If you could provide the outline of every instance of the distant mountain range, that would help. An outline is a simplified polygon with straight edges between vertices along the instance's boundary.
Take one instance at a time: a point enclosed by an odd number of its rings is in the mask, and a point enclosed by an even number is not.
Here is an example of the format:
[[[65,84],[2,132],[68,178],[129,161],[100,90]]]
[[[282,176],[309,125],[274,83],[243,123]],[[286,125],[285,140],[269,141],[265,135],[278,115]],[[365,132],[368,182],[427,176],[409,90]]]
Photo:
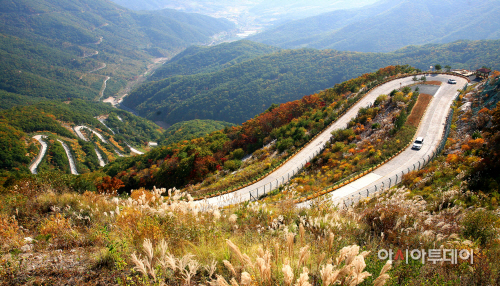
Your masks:
[[[284,103],[335,85],[341,82],[388,65],[408,64],[424,70],[435,64],[448,65],[454,68],[479,68],[486,64],[493,68],[500,68],[500,40],[493,41],[462,41],[441,45],[409,46],[391,53],[374,53],[342,52],[334,50],[317,50],[311,49],[283,50],[263,55],[258,54],[268,52],[270,48],[246,41],[235,42],[219,47],[213,47],[206,49],[198,49],[198,53],[187,53],[175,58],[172,63],[166,63],[162,70],[167,78],[161,79],[158,73],[152,77],[157,80],[146,83],[134,90],[124,101],[125,105],[138,111],[140,115],[154,121],[163,121],[168,124],[195,119],[211,119],[239,124],[266,110],[273,103]],[[241,54],[242,47],[252,46],[255,51],[252,58],[240,63],[228,64]],[[183,64],[176,74],[176,67],[181,61]]]
[[[249,38],[251,40],[284,48],[298,48],[307,47],[319,49],[333,49],[345,51],[374,52],[390,52],[408,45],[418,45],[430,43],[446,43],[458,40],[465,40],[500,39],[500,0],[489,0],[477,2],[466,0],[443,1],[427,0],[383,0],[372,5],[360,8],[348,10],[339,10],[287,23]]]
[[[339,0],[335,1],[327,0],[275,0],[271,1],[257,0],[245,1],[223,0],[216,1],[206,0],[111,0],[124,7],[135,10],[155,10],[167,8],[173,8],[181,11],[199,13],[203,14],[229,18],[237,22],[241,25],[250,25],[260,23],[265,23],[270,24],[293,20],[316,15],[329,11],[359,7],[373,3],[377,0],[359,0],[355,1],[345,0]]]
[[[235,25],[224,19],[217,19],[197,14],[189,14],[173,10],[163,10],[147,12],[134,12],[105,0],[17,0],[13,1],[1,1],[0,10],[0,109],[0,172],[15,170],[28,173],[28,165],[38,153],[39,144],[32,136],[42,134],[47,137],[48,150],[40,165],[41,169],[59,169],[69,173],[70,169],[63,147],[58,140],[64,141],[75,158],[76,168],[80,174],[96,170],[100,165],[96,150],[100,150],[103,161],[109,162],[123,155],[129,154],[133,147],[144,151],[148,141],[157,141],[164,137],[160,128],[147,120],[97,101],[107,95],[114,95],[131,80],[144,73],[155,57],[170,57],[193,44],[209,44],[213,35],[233,29]],[[107,144],[95,138],[88,138],[90,142],[78,139],[72,128],[78,125],[83,125],[99,132],[107,139]]]

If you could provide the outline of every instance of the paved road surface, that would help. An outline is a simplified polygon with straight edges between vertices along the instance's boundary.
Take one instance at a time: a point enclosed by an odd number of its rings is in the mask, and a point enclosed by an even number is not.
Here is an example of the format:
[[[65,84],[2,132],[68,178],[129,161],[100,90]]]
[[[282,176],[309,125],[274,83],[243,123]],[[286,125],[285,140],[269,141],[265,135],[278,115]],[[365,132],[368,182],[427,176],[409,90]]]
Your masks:
[[[89,141],[90,140],[86,138],[81,131],[81,129],[85,128],[89,130],[93,133],[104,143],[110,144],[107,141],[101,134],[90,128],[82,125],[83,126],[78,126],[74,127],[75,132],[76,132],[78,137],[83,140],[85,141]],[[114,149],[115,152],[118,156],[123,157],[125,156],[118,151],[119,150]],[[101,154],[96,155],[99,157]]]
[[[107,86],[107,81],[111,78],[108,76],[106,76],[106,78],[103,82],[103,84],[99,93],[99,100],[101,100],[104,94],[104,92]]]
[[[102,154],[97,150],[99,149],[95,148],[95,151],[99,161],[99,165],[102,167],[104,167],[106,164],[103,159]]]
[[[111,131],[114,136],[115,134],[115,132],[109,127],[105,124],[105,119],[98,119],[107,129]]]
[[[73,157],[69,148],[66,143],[58,139],[57,140],[60,144],[61,142],[61,144],[65,150],[67,157],[69,161],[70,166],[71,174],[75,175],[79,175],[77,171],[75,163]]]
[[[137,153],[135,154],[143,155],[144,153],[134,148],[130,145],[127,143],[125,143],[129,148],[131,151],[132,152]]]
[[[82,132],[81,134],[81,129],[85,128],[86,129],[87,129],[93,133],[104,143],[108,143],[105,139],[101,134],[86,126],[78,126],[74,127],[74,129],[77,134],[79,138],[85,141],[89,141],[83,134]]]
[[[447,75],[428,76],[428,80],[436,80],[444,82],[434,96],[428,107],[417,132],[417,137],[424,137],[424,144],[420,150],[412,150],[410,146],[399,155],[377,169],[363,177],[331,193],[324,196],[326,199],[334,201],[336,203],[340,203],[347,197],[357,196],[366,189],[372,190],[376,186],[381,187],[383,181],[386,188],[388,185],[388,179],[396,176],[400,176],[403,170],[406,174],[408,169],[413,170],[415,164],[431,157],[441,141],[447,117],[450,107],[458,92],[458,90],[463,88],[467,82],[464,78]],[[457,81],[456,85],[446,83],[449,78],[453,78]],[[300,207],[306,207],[310,205],[310,202],[305,202],[298,205]]]
[[[47,146],[48,146],[46,142],[41,139],[47,137],[44,135],[36,135],[32,137],[39,141],[42,146],[42,148],[36,159],[33,163],[29,168],[32,174],[37,174],[37,172],[36,170],[41,161],[45,155],[45,154],[47,150]]]

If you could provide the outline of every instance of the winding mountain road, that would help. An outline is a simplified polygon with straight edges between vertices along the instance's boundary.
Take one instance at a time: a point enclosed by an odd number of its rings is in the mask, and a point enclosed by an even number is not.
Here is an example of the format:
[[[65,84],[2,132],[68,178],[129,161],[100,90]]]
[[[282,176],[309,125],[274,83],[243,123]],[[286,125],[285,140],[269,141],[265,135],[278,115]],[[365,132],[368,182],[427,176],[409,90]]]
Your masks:
[[[98,119],[107,129],[111,131],[113,135],[117,134],[109,127],[105,124],[105,119]]]
[[[99,101],[101,100],[104,94],[104,92],[107,86],[107,81],[111,78],[108,76],[106,76],[105,81],[104,79],[103,84],[99,93]]]
[[[101,65],[97,68],[93,70],[88,72],[89,73],[93,73],[97,71],[101,70],[107,67],[107,64],[105,63],[101,63]]]
[[[78,137],[83,140],[88,142],[90,140],[89,139],[85,137],[81,131],[83,129],[87,129],[96,135],[103,143],[110,144],[101,134],[94,130],[86,126],[82,125],[74,127],[74,129]],[[124,157],[124,155],[114,148],[113,148],[115,153],[120,157]],[[101,158],[102,160],[102,156],[100,153],[96,152],[97,156]],[[102,165],[101,160],[100,161],[100,165]]]
[[[437,80],[443,83],[428,107],[417,134],[426,138],[424,146],[420,151],[407,150],[375,171],[328,195],[333,200],[350,195],[377,183],[382,180],[405,169],[436,148],[441,138],[449,108],[459,89],[463,87],[467,82],[464,78],[450,75],[431,75],[428,80]],[[325,143],[330,140],[332,131],[346,128],[349,121],[357,116],[359,109],[371,105],[380,94],[389,94],[392,90],[415,83],[413,82],[413,75],[388,82],[374,89],[370,92],[335,122],[314,139],[289,161],[260,181],[234,192],[198,201],[202,205],[216,206],[221,207],[250,200],[258,196],[256,190],[261,194],[269,191],[288,181],[299,170],[316,155],[324,149]],[[454,85],[446,83],[451,78],[455,79],[458,83]],[[310,202],[304,202],[299,206],[307,206]]]
[[[125,143],[129,148],[131,151],[132,152],[137,153],[135,154],[143,155],[144,153],[134,148],[130,145],[127,143]]]
[[[104,167],[106,164],[103,159],[102,155],[98,150],[97,148],[94,148],[97,156],[98,157],[99,165],[102,167]]]
[[[88,127],[83,125],[79,126],[74,127],[74,129],[80,139],[81,139],[88,142],[89,140],[89,139],[85,137],[81,131],[81,129],[87,129],[93,133],[104,143],[108,143],[104,137],[99,133]]]
[[[444,82],[443,83],[428,106],[426,112],[421,120],[420,126],[416,133],[416,137],[424,137],[424,144],[420,150],[413,150],[410,146],[397,156],[372,172],[329,194],[325,195],[325,199],[330,200],[337,204],[342,202],[344,198],[352,197],[352,195],[358,196],[359,192],[361,191],[374,189],[377,185],[379,190],[381,186],[388,187],[389,178],[393,178],[398,174],[401,179],[401,174],[414,169],[414,165],[423,160],[428,160],[433,154],[441,141],[447,118],[450,107],[458,94],[458,89],[464,88],[468,81],[460,77],[454,77],[447,75],[437,75],[430,78],[433,80]],[[300,207],[306,207],[310,206],[311,202],[307,201],[298,205]],[[455,79],[458,84],[448,84],[447,81],[451,78]],[[392,184],[394,184],[394,179],[392,179]]]
[[[37,140],[41,144],[42,148],[37,156],[35,161],[33,162],[29,168],[32,174],[37,174],[37,170],[36,170],[41,161],[45,155],[48,146],[46,142],[41,139],[47,137],[44,135],[36,135],[32,137]]]
[[[79,175],[79,173],[77,171],[75,162],[70,150],[66,143],[58,139],[57,140],[63,147],[66,153],[70,166],[70,168],[71,174],[75,175]]]

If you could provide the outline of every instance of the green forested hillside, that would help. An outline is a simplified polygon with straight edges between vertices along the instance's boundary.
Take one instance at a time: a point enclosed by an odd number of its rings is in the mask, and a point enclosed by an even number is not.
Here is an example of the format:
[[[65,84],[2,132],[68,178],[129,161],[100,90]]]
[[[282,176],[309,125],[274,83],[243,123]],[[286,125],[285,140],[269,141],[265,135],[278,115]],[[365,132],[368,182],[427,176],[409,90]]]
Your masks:
[[[0,67],[3,71],[0,77],[0,90],[24,96],[52,99],[82,98],[93,99],[98,95],[106,76],[112,76],[109,85],[110,90],[116,91],[125,85],[126,81],[133,78],[144,71],[152,58],[168,56],[190,45],[209,42],[210,36],[232,28],[233,24],[226,20],[211,18],[203,15],[189,14],[171,10],[148,12],[132,12],[108,1],[98,0],[80,0],[74,1],[64,0],[50,1],[40,0],[34,1],[20,0],[18,1],[2,1],[0,8]],[[2,94],[1,108],[7,108],[20,101],[9,95]]]
[[[64,156],[64,151],[55,140],[57,138],[65,140],[70,147],[75,157],[82,160],[81,172],[98,169],[98,164],[87,162],[96,156],[93,143],[79,140],[71,128],[78,125],[84,125],[98,131],[106,138],[112,138],[116,143],[115,148],[122,148],[128,154],[127,143],[137,147],[145,147],[148,141],[158,141],[162,136],[162,131],[155,125],[145,119],[135,116],[128,112],[116,109],[101,103],[95,103],[77,99],[68,102],[48,101],[40,101],[29,106],[21,105],[0,111],[0,131],[2,135],[0,153],[1,163],[0,168],[12,171],[16,168],[24,172],[28,172],[27,165],[38,153],[33,151],[37,143],[31,142],[31,137],[36,134],[42,134],[49,135],[51,142],[50,149],[61,149]],[[42,168],[50,168],[51,160],[42,160]],[[105,125],[95,117],[105,118]],[[67,164],[67,158],[65,158],[65,167]],[[88,163],[87,167],[82,166]]]
[[[100,77],[96,75],[86,75],[82,77],[84,72],[89,71],[95,68],[100,64],[89,58],[76,57],[73,51],[63,50],[45,45],[29,39],[22,39],[17,37],[3,34],[0,38],[0,67],[3,71],[0,75],[0,90],[27,96],[33,98],[37,97],[51,99],[82,98],[93,98],[98,92],[98,88],[91,84],[95,82],[100,84]],[[10,101],[2,96],[2,101],[0,108],[4,108]]]
[[[234,27],[229,21],[196,14],[187,14],[173,10],[150,12],[133,12],[107,1],[97,0],[85,0],[69,1],[65,0],[49,1],[40,0],[36,1],[20,0],[15,2],[11,1],[5,1],[0,9],[1,17],[1,33],[15,35],[21,38],[34,38],[55,44],[59,41],[74,45],[83,45],[95,43],[103,36],[102,49],[115,52],[125,56],[131,56],[146,48],[157,48],[168,53],[178,48],[185,47],[190,44],[208,41],[209,37],[214,34]]]
[[[208,120],[191,120],[173,124],[173,125],[166,129],[164,133],[165,139],[161,141],[161,145],[169,145],[173,143],[196,138],[202,137],[212,132],[224,129],[226,127],[234,126],[235,125],[227,122]]]
[[[279,48],[248,41],[238,41],[230,43],[223,43],[212,47],[192,46],[177,55],[161,67],[156,70],[149,80],[159,80],[178,75],[188,75],[192,74],[213,72],[221,70],[250,59],[255,58],[261,55],[269,54],[278,51]]]
[[[10,125],[6,122],[0,119],[0,169],[5,170],[11,170],[25,166],[29,162],[29,158],[25,156],[27,151],[27,147],[24,141],[25,133],[18,129]]]
[[[155,121],[162,120],[169,124],[192,119],[210,119],[237,123],[241,123],[263,111],[273,103],[281,103],[297,99],[306,94],[310,94],[361,74],[374,71],[378,68],[392,64],[407,64],[426,70],[430,66],[439,63],[443,66],[448,65],[454,68],[479,68],[487,63],[493,68],[500,68],[499,40],[493,41],[462,41],[441,45],[410,46],[392,53],[373,53],[341,52],[333,50],[316,50],[310,49],[284,50],[236,64],[217,72],[173,77],[144,84],[131,93],[124,101],[125,105],[134,109],[147,118]]]
[[[467,0],[443,1],[424,0],[420,1],[404,0],[384,0],[369,6],[356,9],[330,12],[304,19],[293,21],[249,38],[251,40],[284,48],[294,48],[307,47],[321,49],[333,49],[349,51],[372,52],[389,52],[408,45],[418,45],[430,43],[446,43],[458,40],[465,40],[500,39],[500,20],[497,16],[500,12],[499,0],[490,0],[478,2],[472,2]]]

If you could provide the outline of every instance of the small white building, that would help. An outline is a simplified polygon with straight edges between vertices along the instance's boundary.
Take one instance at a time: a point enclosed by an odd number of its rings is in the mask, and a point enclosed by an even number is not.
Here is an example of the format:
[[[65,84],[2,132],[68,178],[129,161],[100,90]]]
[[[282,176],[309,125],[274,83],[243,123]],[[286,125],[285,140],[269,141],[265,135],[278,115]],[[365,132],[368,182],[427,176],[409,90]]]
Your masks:
[[[157,147],[158,145],[158,143],[156,142],[148,142],[148,147]]]

